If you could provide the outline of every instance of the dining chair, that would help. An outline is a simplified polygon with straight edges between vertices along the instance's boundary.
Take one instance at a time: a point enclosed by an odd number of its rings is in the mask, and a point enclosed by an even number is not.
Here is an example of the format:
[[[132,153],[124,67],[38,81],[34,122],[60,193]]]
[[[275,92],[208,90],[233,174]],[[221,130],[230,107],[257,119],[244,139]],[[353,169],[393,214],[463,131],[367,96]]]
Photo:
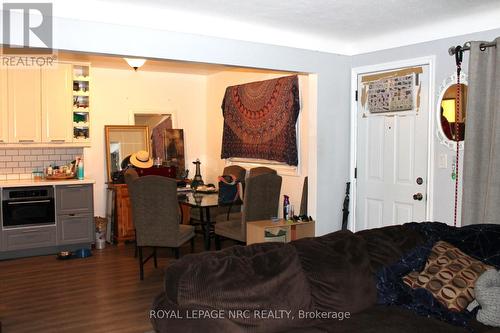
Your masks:
[[[246,223],[251,221],[264,220],[270,219],[278,215],[279,200],[282,181],[282,177],[276,174],[270,173],[247,177],[243,203],[243,208],[241,213],[232,213],[228,220],[225,214],[219,215],[216,220],[215,229],[215,242],[217,251],[221,248],[221,242],[222,238],[226,238],[235,240],[241,243],[246,243]]]
[[[224,167],[222,175],[232,175],[236,177],[236,180],[244,183],[246,175],[246,169],[238,165],[232,165]],[[210,216],[216,217],[220,214],[227,213],[225,214],[240,212],[241,210],[241,205],[236,204],[232,205],[217,207],[210,208]],[[200,209],[196,208],[190,208],[190,224],[195,225],[200,225],[201,221]]]
[[[175,180],[166,177],[158,176],[143,176],[132,181],[129,185],[130,196],[133,220],[136,228],[136,240],[138,249],[139,261],[140,279],[143,280],[144,276],[144,265],[149,259],[153,258],[155,268],[157,268],[157,247],[164,247],[173,249],[176,258],[180,257],[179,247],[188,241],[191,241],[191,253],[194,249],[194,227],[180,224],[180,216],[177,195],[177,184]],[[153,247],[153,253],[143,260],[143,247]]]
[[[267,167],[256,167],[249,170],[249,177],[264,174],[269,174],[269,173],[273,174],[277,174],[277,171],[274,169]]]

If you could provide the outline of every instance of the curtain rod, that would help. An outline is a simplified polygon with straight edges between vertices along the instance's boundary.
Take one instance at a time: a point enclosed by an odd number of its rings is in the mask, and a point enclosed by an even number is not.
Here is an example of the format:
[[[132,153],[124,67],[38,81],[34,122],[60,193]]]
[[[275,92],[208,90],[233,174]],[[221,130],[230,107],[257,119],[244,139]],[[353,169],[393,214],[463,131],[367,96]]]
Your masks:
[[[496,47],[496,42],[487,42],[485,43],[481,43],[479,47],[482,50],[489,47]],[[470,49],[471,42],[465,42],[461,49],[463,51],[469,51]],[[457,47],[453,46],[449,48],[448,52],[450,56],[456,55],[455,54],[456,48]]]

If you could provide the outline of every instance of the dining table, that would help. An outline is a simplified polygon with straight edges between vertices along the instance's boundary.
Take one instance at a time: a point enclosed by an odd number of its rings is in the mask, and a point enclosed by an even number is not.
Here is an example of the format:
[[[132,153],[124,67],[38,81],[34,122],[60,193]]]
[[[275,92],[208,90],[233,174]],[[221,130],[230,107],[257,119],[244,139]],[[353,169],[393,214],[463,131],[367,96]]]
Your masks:
[[[214,225],[215,221],[213,221],[210,213],[210,209],[214,207],[219,207],[219,197],[217,192],[212,193],[189,191],[178,191],[178,201],[180,205],[185,205],[190,207],[200,209],[200,221],[202,229],[204,240],[204,247],[206,251],[210,250],[211,244],[211,238],[213,238],[214,232]]]

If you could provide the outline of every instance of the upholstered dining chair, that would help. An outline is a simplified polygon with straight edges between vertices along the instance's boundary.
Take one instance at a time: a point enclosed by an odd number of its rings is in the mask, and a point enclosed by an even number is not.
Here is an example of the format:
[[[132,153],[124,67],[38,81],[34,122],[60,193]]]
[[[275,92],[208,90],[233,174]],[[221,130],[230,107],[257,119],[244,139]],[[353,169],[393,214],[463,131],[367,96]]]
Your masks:
[[[249,177],[264,174],[269,174],[269,173],[273,174],[277,174],[277,171],[274,169],[266,167],[256,167],[249,170]]]
[[[176,258],[179,258],[179,247],[188,241],[191,241],[191,253],[194,249],[194,227],[180,224],[180,216],[177,195],[177,185],[175,180],[166,177],[156,176],[145,176],[134,180],[128,185],[129,188],[133,219],[136,230],[136,239],[139,255],[139,261],[140,279],[143,280],[144,276],[144,265],[149,259],[154,258],[154,266],[157,267],[157,263],[156,248],[161,247],[172,248]],[[153,253],[143,260],[143,247],[153,247]]]
[[[269,219],[278,215],[279,200],[281,188],[282,180],[281,176],[273,173],[266,173],[255,176],[250,176],[247,178],[243,202],[243,208],[241,213],[235,213],[231,214],[228,220],[225,214],[219,215],[216,220],[215,229],[215,242],[217,251],[221,248],[221,238],[227,238],[232,239],[242,243],[246,243],[246,222]]]
[[[246,169],[238,165],[231,165],[224,168],[222,175],[231,175],[235,176],[237,180],[241,182],[245,182],[246,173]],[[214,217],[224,213],[228,214],[230,213],[237,212],[241,211],[241,205],[231,205],[226,207],[216,207],[210,208],[210,215]],[[190,224],[195,225],[200,224],[201,220],[200,209],[198,208],[190,208]]]

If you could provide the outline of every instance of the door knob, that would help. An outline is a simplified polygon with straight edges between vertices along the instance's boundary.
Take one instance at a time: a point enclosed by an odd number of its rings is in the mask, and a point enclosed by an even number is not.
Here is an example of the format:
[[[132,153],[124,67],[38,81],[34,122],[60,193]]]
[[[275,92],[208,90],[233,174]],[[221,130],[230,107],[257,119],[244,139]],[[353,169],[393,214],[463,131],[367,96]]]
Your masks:
[[[420,201],[424,198],[423,197],[422,193],[417,193],[413,195],[413,199],[416,200]]]

